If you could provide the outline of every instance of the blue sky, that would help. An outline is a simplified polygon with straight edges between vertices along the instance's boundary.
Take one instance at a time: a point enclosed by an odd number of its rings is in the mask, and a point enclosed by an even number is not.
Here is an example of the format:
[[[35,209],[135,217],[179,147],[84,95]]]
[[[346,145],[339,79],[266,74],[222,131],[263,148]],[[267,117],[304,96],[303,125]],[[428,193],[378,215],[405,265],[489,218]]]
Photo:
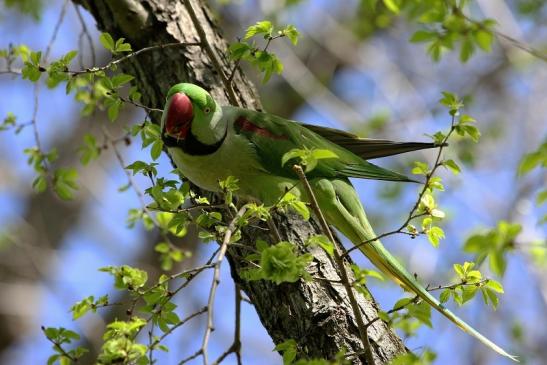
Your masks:
[[[479,229],[492,226],[510,210],[510,197],[519,184],[515,172],[521,154],[537,146],[547,131],[547,124],[540,127],[527,125],[532,108],[525,103],[537,89],[537,77],[547,78],[545,72],[532,65],[509,74],[503,81],[513,94],[514,102],[498,112],[487,110],[491,102],[480,87],[474,93],[475,101],[469,112],[482,122],[480,128],[503,125],[502,138],[483,141],[485,148],[500,155],[481,156],[474,167],[455,177],[442,171],[441,176],[446,179],[447,191],[440,196],[439,202],[451,218],[444,225],[448,238],[442,242],[441,249],[434,249],[423,239],[410,240],[401,236],[387,238],[384,243],[426,282],[446,283],[451,279],[451,264],[472,258],[461,254],[460,248],[466,237]],[[119,193],[116,189],[126,183],[126,176],[113,159],[94,161],[97,176],[86,175],[85,168],[78,167],[86,180],[80,191],[86,196],[84,212],[80,220],[69,232],[44,273],[33,323],[19,343],[10,350],[10,363],[30,364],[45,363],[51,347],[40,333],[39,326],[64,326],[78,331],[101,320],[97,314],[76,322],[71,321],[68,310],[73,303],[89,295],[101,295],[112,290],[112,279],[106,274],[97,272],[98,267],[125,264],[144,250],[154,254],[143,228],[128,229],[125,223],[128,209],[140,206],[133,191]],[[368,65],[368,72],[354,68],[346,68],[337,73],[329,87],[338,97],[354,107],[365,119],[380,111],[389,111],[391,119],[386,128],[392,139],[423,140],[423,135],[448,127],[448,118],[442,113],[431,113],[418,123],[404,124],[405,117],[414,105],[410,96],[393,97],[376,79],[384,70],[381,65]],[[504,282],[506,293],[496,314],[478,300],[456,312],[504,346],[511,342],[505,334],[506,326],[492,324],[508,316],[518,318],[529,332],[546,339],[545,330],[537,328],[536,318],[545,318],[545,306],[525,255],[516,255],[510,259]],[[0,178],[0,233],[19,221],[25,214],[33,173],[27,165],[23,149],[34,145],[33,132],[28,128],[16,136],[10,132],[0,133],[0,167],[9,169]],[[435,110],[441,90],[450,90],[463,94],[481,69],[496,66],[496,55],[475,57],[467,66],[447,60],[433,65],[426,56],[418,52],[413,64],[423,62],[427,72],[417,71],[406,76],[420,87],[420,98],[427,110]],[[433,319],[434,329],[420,329],[419,336],[408,340],[407,346],[418,353],[426,345],[438,352],[438,364],[460,364],[470,358],[465,354],[479,345],[434,312]],[[40,135],[46,148],[71,131],[78,119],[79,106],[60,88],[48,90],[44,85],[41,89],[38,122]],[[384,182],[354,181],[357,189],[379,232],[394,228],[413,205],[418,187],[409,185],[404,187],[401,200],[395,204],[378,198],[378,192],[386,187]],[[43,49],[51,36],[52,28],[58,18],[61,2],[56,0],[53,5],[46,7],[40,23],[16,16],[5,16],[0,19],[1,49],[9,43],[24,43],[33,49]],[[254,309],[243,303],[243,354],[248,363],[279,364],[281,358],[272,351],[274,345],[261,325]],[[209,352],[217,355],[230,345],[233,325],[233,288],[227,263],[223,266],[216,306],[216,329]],[[1,75],[0,90],[0,118],[10,110],[22,121],[30,120],[32,113],[32,84]],[[200,342],[205,324],[203,316],[188,328],[168,338],[167,344],[172,350],[161,358],[161,363],[173,363],[194,352]],[[50,58],[54,59],[77,47],[79,24],[70,6]],[[178,300],[182,317],[199,303],[205,304],[211,276],[209,272],[195,282]],[[333,12],[331,2],[312,1],[281,17],[295,23],[303,32],[314,33],[318,26],[314,19],[303,19],[296,14],[318,8]],[[343,128],[335,114],[321,113],[313,105],[305,104],[290,118],[306,122]],[[535,225],[539,212],[522,201],[523,206],[517,209],[516,220],[524,224],[527,239],[545,237],[543,229]],[[371,290],[382,307],[389,308],[403,293],[393,284],[371,282]],[[385,167],[397,162],[408,174],[412,158],[432,159],[432,152],[421,152],[411,158],[392,158],[383,163]],[[141,151],[137,142],[122,152],[126,161],[149,160],[148,151]],[[249,23],[259,19],[255,8],[236,7],[240,17]],[[205,259],[216,248],[213,243],[201,245],[199,256]],[[508,362],[480,349],[490,360],[489,364],[504,364]],[[172,169],[164,155],[160,161],[160,169],[164,175]],[[86,21],[96,40],[98,36],[92,19],[85,13]],[[91,125],[107,118],[99,114],[86,120]],[[141,189],[147,188],[147,180],[137,179]],[[136,112],[134,122],[142,121],[143,115]],[[378,39],[375,44],[382,47],[385,39]],[[369,266],[363,258],[357,258],[357,262]],[[505,123],[502,119],[513,119],[515,123]],[[457,158],[449,148],[450,158]],[[517,310],[525,302],[525,310]]]

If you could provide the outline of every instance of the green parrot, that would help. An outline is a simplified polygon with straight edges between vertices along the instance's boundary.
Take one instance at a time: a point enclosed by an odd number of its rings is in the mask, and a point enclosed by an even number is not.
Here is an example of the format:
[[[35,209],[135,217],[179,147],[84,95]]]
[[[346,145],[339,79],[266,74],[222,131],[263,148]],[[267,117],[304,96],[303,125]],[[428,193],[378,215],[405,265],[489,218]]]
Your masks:
[[[317,166],[306,175],[327,221],[357,245],[376,236],[368,221],[363,207],[349,178],[358,178],[397,181],[411,181],[407,177],[371,164],[365,160],[437,146],[432,143],[398,143],[385,140],[363,139],[349,133],[329,128],[303,124],[266,113],[230,106],[220,106],[205,89],[193,84],[181,83],[169,89],[162,118],[162,138],[172,159],[182,174],[199,187],[209,191],[219,192],[219,182],[231,175],[239,180],[238,196],[244,199],[257,200],[267,205],[274,205],[289,190],[304,201],[308,200],[306,194],[290,164],[282,165],[281,160],[285,153],[295,148],[326,149],[335,153],[339,158],[319,160]],[[492,342],[446,308],[434,297],[376,240],[359,248],[375,266],[406,290],[416,294],[463,330],[473,336],[498,353],[517,361],[514,357]]]

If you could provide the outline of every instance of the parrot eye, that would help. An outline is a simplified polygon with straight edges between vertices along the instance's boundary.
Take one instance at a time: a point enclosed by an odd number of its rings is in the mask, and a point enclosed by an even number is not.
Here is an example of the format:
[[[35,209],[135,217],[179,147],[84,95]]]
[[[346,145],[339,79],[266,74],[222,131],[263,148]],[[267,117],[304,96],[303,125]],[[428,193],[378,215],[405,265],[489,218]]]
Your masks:
[[[209,107],[207,107],[204,109],[204,113],[208,114],[211,110]]]

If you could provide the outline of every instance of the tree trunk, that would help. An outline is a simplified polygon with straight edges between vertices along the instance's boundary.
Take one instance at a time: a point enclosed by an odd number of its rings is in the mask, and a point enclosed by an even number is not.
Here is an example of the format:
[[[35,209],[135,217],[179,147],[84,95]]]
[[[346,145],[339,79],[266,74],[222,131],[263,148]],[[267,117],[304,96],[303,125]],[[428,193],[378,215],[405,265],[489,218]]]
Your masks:
[[[318,357],[330,359],[344,347],[348,353],[363,351],[356,323],[347,294],[343,286],[335,281],[339,280],[338,273],[325,253],[318,249],[310,249],[315,258],[310,269],[312,276],[329,279],[278,285],[264,281],[245,282],[241,280],[239,274],[246,265],[237,250],[229,249],[228,255],[233,277],[250,298],[268,332],[276,344],[294,338],[298,343],[298,357],[307,358]],[[166,91],[175,83],[184,81],[195,83],[204,87],[221,103],[227,104],[230,99],[218,69],[228,76],[233,66],[227,56],[227,44],[213,20],[210,11],[204,1],[192,0],[191,4],[205,34],[208,43],[219,61],[219,66],[201,46],[162,48],[133,57],[122,64],[124,72],[134,75],[136,83],[143,95],[143,104],[162,109]],[[154,45],[178,42],[200,42],[200,36],[182,1],[156,0],[73,0],[84,6],[95,18],[99,29],[110,33],[116,39],[124,36],[132,45],[134,50]],[[376,364],[384,363],[406,350],[401,341],[383,321],[376,321],[367,329]],[[293,214],[275,216],[275,222],[282,239],[295,243],[302,252],[311,251],[303,243],[309,235],[320,233],[319,227],[314,222],[305,222]],[[239,105],[249,108],[260,109],[261,105],[254,87],[241,72],[237,72],[233,82],[233,90]],[[356,293],[357,298],[366,322],[377,317],[377,307],[374,301]],[[272,241],[263,230],[248,228],[244,233],[242,241],[251,244],[259,237]],[[159,122],[159,115],[151,115],[154,121]],[[355,363],[366,363],[353,357]],[[346,270],[351,272],[348,259]]]

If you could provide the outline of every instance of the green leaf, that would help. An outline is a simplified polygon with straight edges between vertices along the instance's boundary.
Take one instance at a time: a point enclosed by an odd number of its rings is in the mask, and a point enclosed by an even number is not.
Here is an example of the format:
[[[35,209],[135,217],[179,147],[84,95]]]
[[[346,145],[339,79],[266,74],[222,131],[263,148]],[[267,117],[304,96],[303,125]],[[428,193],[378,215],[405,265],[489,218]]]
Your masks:
[[[33,189],[38,193],[40,193],[44,192],[47,188],[48,184],[47,183],[47,177],[44,175],[40,175],[36,177],[32,184]]]
[[[306,268],[313,258],[312,254],[296,255],[294,251],[295,246],[289,242],[284,241],[277,244],[261,250],[260,269],[252,269],[247,271],[246,279],[251,280],[266,279],[278,284],[285,282],[295,282],[302,278],[309,277]]]
[[[278,344],[274,347],[273,351],[277,351],[282,353],[283,359],[283,365],[289,365],[293,364],[295,357],[296,359],[297,351],[297,344],[295,340],[293,339],[290,339]]]
[[[461,293],[461,304],[463,304],[474,298],[479,288],[477,286],[471,285],[465,285],[460,287],[459,286]]]
[[[115,53],[128,52],[132,51],[131,45],[128,43],[126,43],[124,42],[125,38],[120,38],[115,42],[114,49]]]
[[[4,119],[2,124],[0,124],[0,131],[4,130],[10,127],[12,127],[16,125],[17,118],[16,115],[9,111]]]
[[[248,27],[244,37],[243,40],[247,40],[253,37],[258,34],[263,34],[265,38],[270,37],[272,36],[273,28],[272,22],[268,21],[264,20],[265,21],[260,21],[253,25]]]
[[[547,200],[547,190],[542,190],[544,191],[539,192],[536,197],[536,203],[538,206],[544,204]]]
[[[464,105],[459,99],[459,97],[455,94],[445,91],[442,92],[443,97],[439,102],[443,105],[447,107],[449,110],[451,115],[456,115],[456,114]]]
[[[446,136],[443,132],[439,131],[438,131],[432,136],[430,136],[436,144],[441,145],[445,140]]]
[[[247,43],[243,42],[235,42],[237,43],[232,43],[229,48],[230,56],[233,60],[236,60],[243,59],[248,56],[250,56],[252,51],[252,47]]]
[[[473,33],[473,35],[475,42],[483,51],[490,52],[492,48],[492,44],[494,39],[492,32],[483,29],[479,29]]]
[[[32,82],[37,82],[40,78],[42,73],[40,68],[38,64],[33,64],[30,62],[25,62],[24,66],[21,71],[23,79],[27,79]]]
[[[525,155],[524,156],[521,161],[518,168],[518,175],[521,176],[526,174],[538,166],[547,167],[547,142],[545,142],[535,151],[532,152]]]
[[[437,219],[441,219],[445,218],[445,213],[441,210],[434,208],[436,209],[432,209],[430,213],[432,217],[439,218]]]
[[[466,275],[463,269],[463,266],[459,264],[453,264],[453,268],[456,273],[461,280],[465,279]]]
[[[426,208],[427,211],[430,211],[436,207],[436,204],[433,196],[429,193],[425,193],[420,200],[420,205]]]
[[[117,99],[108,107],[107,112],[108,117],[111,122],[113,122],[118,119],[120,109],[122,105],[122,101],[119,99]]]
[[[465,37],[462,41],[460,52],[460,61],[463,63],[467,62],[472,55],[474,53],[475,49],[472,39],[469,37]]]
[[[62,355],[58,354],[57,354],[50,356],[47,361],[47,365],[52,365],[56,363]]]
[[[68,66],[75,57],[77,56],[78,52],[77,50],[74,50],[67,52],[62,58],[61,60],[63,64]]]
[[[163,141],[161,140],[156,140],[153,144],[150,153],[151,157],[153,160],[157,160],[161,154],[161,153],[163,149]]]
[[[166,242],[161,242],[156,245],[154,249],[156,252],[163,253],[168,253],[170,249],[170,248],[169,244],[165,243]]]
[[[318,160],[323,159],[335,159],[339,158],[337,154],[332,151],[325,149],[312,149],[311,152],[311,156],[316,159]]]
[[[407,308],[410,315],[429,327],[432,328],[431,317],[431,307],[427,302],[422,302],[417,304],[411,304],[405,308]]]
[[[71,311],[73,315],[73,320],[79,319],[91,310],[91,311],[96,312],[98,306],[104,306],[108,304],[108,296],[104,295],[95,301],[94,297],[90,296],[78,302],[72,306]]]
[[[392,309],[395,311],[396,311],[409,305],[413,300],[412,298],[403,298],[401,299],[400,299],[394,304]]]
[[[444,48],[443,48],[442,44],[439,40],[435,40],[437,41],[432,42],[427,49],[427,53],[430,55],[433,61],[438,62],[440,59]]]
[[[102,44],[104,48],[112,52],[113,52],[115,47],[115,43],[112,37],[109,33],[105,32],[104,32],[99,36],[99,40],[101,44]]]
[[[434,226],[427,231],[427,235],[428,239],[430,242],[434,247],[438,247],[439,243],[441,239],[445,238],[445,233],[440,227]]]
[[[131,267],[127,265],[117,267],[113,266],[104,267],[98,270],[100,271],[109,273],[114,276],[115,280],[115,287],[118,289],[127,289],[132,291],[142,287],[146,284],[148,278],[148,274],[144,271],[136,268]]]
[[[499,276],[503,276],[505,272],[507,262],[505,256],[503,252],[499,252],[493,251],[495,252],[490,252],[489,259],[489,264],[491,269],[495,274]]]
[[[73,168],[60,168],[55,171],[53,178],[53,189],[59,198],[65,200],[69,200],[73,199],[74,191],[78,189],[77,179],[78,175],[77,170]]]
[[[479,130],[476,126],[470,125],[463,125],[465,126],[460,126],[467,135],[469,135],[474,142],[478,142],[479,138],[480,138],[481,134]]]
[[[427,31],[423,30],[419,30],[414,33],[409,40],[410,42],[414,43],[427,42],[435,39],[438,38],[438,34],[435,32]]]
[[[485,285],[487,287],[493,290],[498,293],[504,293],[504,291],[503,287],[501,283],[495,280],[491,279],[489,279]]]
[[[157,176],[157,170],[155,166],[159,165],[156,163],[151,163],[149,164],[142,161],[135,161],[135,162],[125,167],[125,169],[132,170],[133,175],[135,175],[140,172],[141,173],[146,176],[150,175],[154,177]]]
[[[399,355],[393,359],[390,363],[390,365],[429,365],[433,363],[437,356],[434,352],[426,349],[423,353],[419,356],[413,353],[407,353]]]
[[[114,87],[114,88],[118,88],[123,85],[134,79],[134,76],[126,74],[121,73],[116,75],[111,78],[112,83]]]
[[[293,45],[297,46],[299,33],[298,31],[294,25],[288,25],[280,32],[289,39]]]
[[[391,11],[396,14],[398,14],[400,10],[400,8],[398,2],[395,0],[383,0],[384,5]]]
[[[454,160],[450,159],[442,162],[442,165],[448,169],[455,175],[459,174],[461,171],[461,169]]]
[[[483,287],[481,290],[485,304],[487,304],[491,303],[493,308],[496,309],[499,303],[499,299],[495,291],[490,289],[491,288]]]
[[[32,64],[37,66],[38,64],[39,66],[41,58],[42,52],[40,51],[36,52],[32,51],[30,54],[30,60]]]
[[[260,71],[264,73],[264,76],[262,82],[265,83],[268,81],[273,73],[281,74],[283,70],[283,65],[276,55],[272,53],[265,51],[258,51],[255,53],[255,57],[252,62],[258,67]]]
[[[450,289],[446,289],[441,292],[440,297],[439,299],[441,303],[445,303],[449,300],[451,295],[452,295],[452,291]]]
[[[301,149],[292,149],[284,154],[282,157],[281,164],[281,166],[283,166],[291,159],[300,157],[301,158],[305,156],[306,152],[305,150]]]
[[[305,148],[303,149],[293,149],[283,155],[281,162],[283,166],[289,161],[295,158],[299,159],[299,163],[305,166],[305,171],[306,173],[311,171],[317,166],[318,160],[334,158],[339,158],[334,152],[324,149],[309,149]]]
[[[428,189],[431,191],[435,190],[444,191],[444,184],[443,186],[441,177],[435,176],[433,177],[431,177],[428,183]]]
[[[87,133],[89,134],[84,135],[83,142],[84,140],[84,145],[79,148],[78,150],[81,155],[80,158],[80,162],[85,166],[91,161],[97,159],[100,154],[101,149],[97,146],[95,137],[91,134]]]
[[[330,256],[334,256],[334,244],[324,235],[316,235],[312,236],[307,239],[305,244],[308,246],[318,246],[320,247],[327,252]]]
[[[286,192],[276,206],[279,209],[284,212],[287,207],[292,209],[302,216],[303,220],[308,220],[310,217],[310,212],[307,205],[303,202],[296,196],[290,192]]]

